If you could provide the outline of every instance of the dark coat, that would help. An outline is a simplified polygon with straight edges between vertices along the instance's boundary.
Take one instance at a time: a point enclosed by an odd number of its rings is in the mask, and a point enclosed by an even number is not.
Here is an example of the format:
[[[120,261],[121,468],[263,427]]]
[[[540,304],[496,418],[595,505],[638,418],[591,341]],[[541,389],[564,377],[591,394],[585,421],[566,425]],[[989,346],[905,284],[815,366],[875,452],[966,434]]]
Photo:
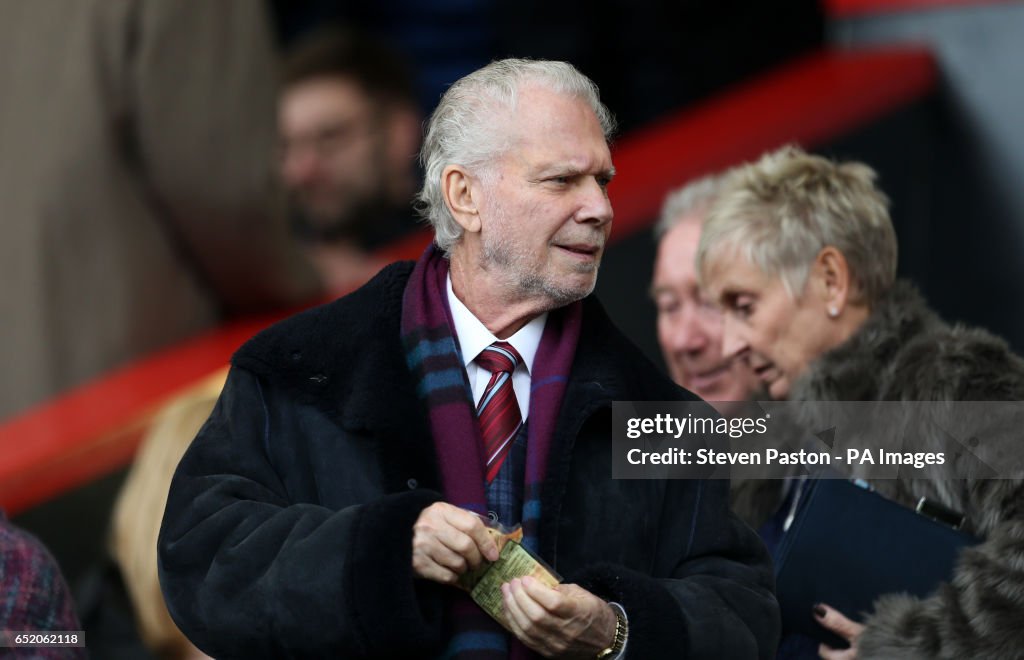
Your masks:
[[[442,648],[444,602],[450,588],[414,579],[411,566],[412,525],[424,507],[441,499],[441,483],[424,404],[417,396],[399,336],[402,293],[412,264],[391,266],[353,295],[284,321],[253,339],[236,354],[225,390],[213,414],[179,465],[172,485],[159,542],[161,580],[172,618],[201,649],[218,657],[430,657]],[[610,323],[595,300],[584,302],[583,331],[559,418],[547,477],[543,485],[540,554],[565,578],[625,607],[630,620],[629,653],[635,658],[772,658],[779,626],[770,566],[761,542],[728,509],[726,481],[611,480],[611,400],[677,400],[685,394],[657,372]]]
[[[911,507],[923,496],[966,514],[969,529],[985,540],[979,546],[964,551],[952,581],[931,597],[921,600],[903,595],[889,595],[878,600],[858,644],[860,659],[980,658],[1005,660],[1024,657],[1024,482],[1020,479],[973,479],[961,462],[949,460],[925,479],[904,479],[874,482],[876,490]],[[791,391],[791,399],[813,401],[1024,401],[1024,361],[1010,351],[1004,341],[983,330],[948,325],[935,315],[912,286],[899,282],[873,310],[869,319],[848,341],[815,361]],[[1019,459],[1024,448],[1019,441],[1019,428],[1008,434],[983,435],[987,442],[1003,445],[979,447],[990,455]],[[926,436],[923,441],[936,443],[935,449],[941,450],[946,441]]]

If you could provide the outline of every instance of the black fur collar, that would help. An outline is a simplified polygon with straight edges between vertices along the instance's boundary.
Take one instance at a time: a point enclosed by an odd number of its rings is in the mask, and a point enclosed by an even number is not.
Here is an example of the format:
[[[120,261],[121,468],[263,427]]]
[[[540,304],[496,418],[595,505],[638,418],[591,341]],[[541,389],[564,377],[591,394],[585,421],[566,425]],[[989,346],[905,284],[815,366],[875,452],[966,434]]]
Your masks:
[[[367,284],[351,294],[327,304],[305,311],[272,326],[243,345],[232,359],[232,364],[249,370],[271,383],[294,393],[297,399],[323,408],[344,428],[354,431],[370,429],[401,430],[411,421],[407,413],[399,414],[395,411],[415,411],[419,406],[400,338],[401,301],[405,285],[414,262],[400,262],[386,267]]]

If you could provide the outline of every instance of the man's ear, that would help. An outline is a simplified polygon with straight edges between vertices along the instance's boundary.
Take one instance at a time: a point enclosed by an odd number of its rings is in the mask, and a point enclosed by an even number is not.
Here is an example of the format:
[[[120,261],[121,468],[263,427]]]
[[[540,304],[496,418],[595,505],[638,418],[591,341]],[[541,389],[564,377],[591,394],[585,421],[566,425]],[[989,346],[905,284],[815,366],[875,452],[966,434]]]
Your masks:
[[[479,200],[474,197],[474,193],[479,194],[478,182],[461,165],[448,165],[443,171],[441,177],[441,186],[446,205],[457,223],[468,233],[476,233],[480,231],[481,223],[478,206]]]
[[[827,314],[833,318],[838,318],[851,301],[853,285],[852,277],[847,260],[841,251],[833,246],[825,246],[819,253],[814,262],[813,270],[818,281],[816,291],[824,303]]]

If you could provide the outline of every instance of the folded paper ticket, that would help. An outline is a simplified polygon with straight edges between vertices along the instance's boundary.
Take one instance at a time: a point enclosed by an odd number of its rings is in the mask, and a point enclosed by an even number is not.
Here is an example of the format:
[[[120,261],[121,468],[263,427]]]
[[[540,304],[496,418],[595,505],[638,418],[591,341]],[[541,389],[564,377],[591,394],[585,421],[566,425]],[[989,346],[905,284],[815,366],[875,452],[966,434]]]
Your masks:
[[[490,565],[489,569],[485,572],[470,593],[476,603],[502,625],[507,628],[505,619],[501,585],[516,578],[530,576],[554,588],[561,580],[547,566],[516,541],[509,540],[503,546],[498,560]]]
[[[549,586],[554,587],[560,583],[561,578],[541,560],[520,544],[522,537],[521,527],[517,527],[510,532],[500,527],[488,527],[488,533],[492,535],[499,549],[499,559],[494,562],[483,561],[477,568],[466,573],[459,580],[459,586],[468,591],[476,603],[502,625],[506,627],[501,589],[501,585],[514,579],[529,576],[534,578]]]
[[[521,542],[523,535],[521,526],[516,526],[513,530],[509,530],[500,525],[493,526],[488,520],[486,530],[495,542],[500,554],[505,545],[509,541]],[[470,569],[459,578],[457,585],[470,593],[493,564],[484,559],[476,569]]]

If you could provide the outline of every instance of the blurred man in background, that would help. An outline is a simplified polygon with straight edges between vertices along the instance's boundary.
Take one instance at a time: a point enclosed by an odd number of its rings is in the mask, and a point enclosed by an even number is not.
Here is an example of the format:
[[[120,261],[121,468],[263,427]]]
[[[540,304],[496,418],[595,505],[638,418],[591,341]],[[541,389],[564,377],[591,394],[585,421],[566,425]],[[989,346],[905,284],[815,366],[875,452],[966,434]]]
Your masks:
[[[278,116],[281,147],[280,175],[289,193],[294,231],[307,244],[308,253],[328,287],[338,292],[363,283],[383,265],[369,256],[367,252],[411,230],[415,225],[411,201],[419,183],[415,160],[421,138],[420,118],[409,70],[393,51],[361,34],[333,28],[310,36],[287,56]]]
[[[698,179],[671,193],[666,198],[660,219],[655,229],[655,235],[659,242],[651,291],[657,310],[658,339],[671,377],[674,381],[722,410],[724,402],[749,400],[758,389],[757,379],[745,361],[724,357],[722,346],[722,320],[720,311],[704,298],[697,283],[694,259],[704,220],[720,189],[724,174]]]

